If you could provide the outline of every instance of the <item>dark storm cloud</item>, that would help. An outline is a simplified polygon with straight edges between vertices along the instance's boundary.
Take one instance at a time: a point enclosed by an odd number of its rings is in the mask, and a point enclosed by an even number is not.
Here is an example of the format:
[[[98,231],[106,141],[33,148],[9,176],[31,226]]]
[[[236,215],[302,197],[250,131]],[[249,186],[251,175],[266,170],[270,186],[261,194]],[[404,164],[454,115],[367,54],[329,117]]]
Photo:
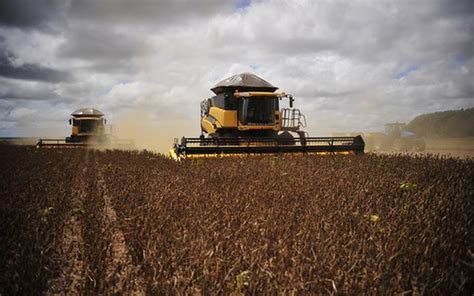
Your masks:
[[[57,99],[57,95],[43,94],[34,94],[28,93],[30,94],[25,94],[13,92],[10,93],[0,94],[0,100],[9,100],[7,101],[14,100],[22,100],[41,101],[53,99]]]
[[[69,16],[78,19],[108,23],[126,23],[131,25],[136,24],[162,24],[167,23],[174,24],[178,21],[188,18],[205,17],[210,17],[219,12],[230,12],[234,7],[234,1],[210,0],[202,0],[198,1],[190,0],[162,0],[158,1],[152,0],[139,1],[119,0],[104,0],[100,1],[94,0],[78,0],[72,2],[69,12]]]
[[[30,64],[26,63],[21,65],[16,65],[12,62],[15,58],[14,54],[5,50],[0,50],[0,76],[7,78],[25,80],[48,82],[55,83],[59,82],[63,82],[71,80],[71,75],[68,73],[63,71],[57,70],[37,64]]]
[[[11,79],[7,79],[0,77],[0,101],[6,102],[21,101],[41,101],[54,99],[58,99],[59,97],[56,91],[55,85],[47,83],[43,83],[35,81],[30,81]],[[20,103],[14,103],[17,104],[22,104]]]
[[[0,3],[0,26],[11,27],[16,27],[24,29],[32,29],[45,27],[49,21],[59,16],[64,9],[65,4],[67,4],[67,1],[61,0],[2,0]]]
[[[79,0],[72,1],[66,12],[69,25],[64,30],[65,42],[59,47],[57,56],[63,59],[72,59],[85,61],[85,68],[93,72],[112,73],[135,72],[142,61],[135,61],[162,50],[149,45],[150,39],[166,29],[184,25],[190,22],[200,21],[219,13],[232,12],[235,8],[235,1],[207,0],[200,1],[184,0],[137,1],[119,0]],[[175,44],[164,45],[168,47],[175,47]]]
[[[128,60],[134,56],[144,54],[146,50],[146,46],[145,39],[135,34],[127,34],[113,31],[109,29],[107,30],[91,25],[84,24],[80,26],[69,29],[67,41],[61,45],[58,51],[59,56],[65,58],[76,58],[92,62],[107,63],[116,64],[125,59]]]
[[[440,9],[440,13],[444,15],[451,14],[455,16],[473,16],[474,14],[474,1],[470,0],[459,0],[453,1],[445,0],[441,2]],[[471,22],[473,21],[471,18]]]
[[[196,1],[188,0],[183,1],[167,0],[161,0],[157,1],[151,0],[140,1],[118,0],[1,0],[0,5],[0,26],[13,28],[30,29],[47,29],[50,22],[63,17],[93,23],[99,23],[137,25],[147,24],[151,25],[176,23],[176,21],[204,17],[210,17],[218,12],[231,12],[235,5],[235,1],[207,0]]]

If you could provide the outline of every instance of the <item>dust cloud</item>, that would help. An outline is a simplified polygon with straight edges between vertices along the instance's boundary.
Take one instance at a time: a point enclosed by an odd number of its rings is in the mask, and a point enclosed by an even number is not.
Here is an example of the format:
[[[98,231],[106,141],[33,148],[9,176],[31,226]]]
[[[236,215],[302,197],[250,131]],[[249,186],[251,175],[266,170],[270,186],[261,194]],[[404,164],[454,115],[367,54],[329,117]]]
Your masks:
[[[162,119],[156,118],[152,111],[145,110],[133,110],[115,118],[112,126],[113,135],[118,141],[133,140],[133,149],[142,150],[144,149],[160,153],[167,154],[173,144],[174,138],[180,138],[184,136],[191,137],[199,136],[196,133],[196,124],[192,125],[193,122],[189,119],[176,117],[176,119],[164,118]]]

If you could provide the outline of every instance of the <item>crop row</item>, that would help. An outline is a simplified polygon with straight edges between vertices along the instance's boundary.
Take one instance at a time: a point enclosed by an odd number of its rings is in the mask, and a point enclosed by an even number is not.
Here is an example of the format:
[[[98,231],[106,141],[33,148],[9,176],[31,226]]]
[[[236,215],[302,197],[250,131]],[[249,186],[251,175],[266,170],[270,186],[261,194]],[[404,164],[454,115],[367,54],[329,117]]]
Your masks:
[[[37,291],[42,291],[47,288],[49,279],[58,277],[61,271],[58,267],[59,257],[62,240],[62,234],[69,216],[74,210],[72,201],[73,191],[72,185],[75,181],[77,171],[84,151],[75,150],[67,151],[41,151],[30,148],[7,146],[1,146],[0,153],[1,168],[0,173],[0,247],[0,294],[31,294]]]
[[[462,294],[473,290],[474,200],[474,160],[420,156],[384,155],[309,157],[276,156],[187,160],[179,163],[149,152],[99,151],[75,149],[38,149],[0,146],[0,180],[3,185],[0,190],[0,294],[36,293],[93,294],[233,293],[285,293],[298,292],[360,294],[426,293],[431,294]]]

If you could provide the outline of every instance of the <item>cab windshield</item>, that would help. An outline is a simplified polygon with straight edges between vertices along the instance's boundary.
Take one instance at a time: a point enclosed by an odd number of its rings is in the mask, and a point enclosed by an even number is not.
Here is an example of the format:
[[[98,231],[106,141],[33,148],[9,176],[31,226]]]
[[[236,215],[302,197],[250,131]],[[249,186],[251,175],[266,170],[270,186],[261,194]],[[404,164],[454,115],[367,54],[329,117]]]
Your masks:
[[[272,97],[252,97],[250,98],[242,98],[239,103],[239,120],[242,124],[247,125],[270,125],[274,124],[275,116],[275,112],[278,108],[277,104],[278,102],[276,98]]]
[[[96,132],[97,130],[97,128],[101,123],[103,121],[99,120],[88,120],[82,119],[84,120],[80,120],[79,125],[79,129],[81,133],[89,133]]]

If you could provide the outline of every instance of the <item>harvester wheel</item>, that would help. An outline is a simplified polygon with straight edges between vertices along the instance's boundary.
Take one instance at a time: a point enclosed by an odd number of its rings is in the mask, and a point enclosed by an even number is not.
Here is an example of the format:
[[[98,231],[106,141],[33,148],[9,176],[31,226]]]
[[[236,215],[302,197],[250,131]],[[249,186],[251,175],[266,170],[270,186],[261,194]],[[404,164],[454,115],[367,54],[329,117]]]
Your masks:
[[[277,136],[277,140],[279,145],[295,145],[294,137],[290,132],[286,131],[285,131]]]
[[[415,143],[414,147],[417,152],[421,152],[425,150],[426,146],[426,144],[424,140],[422,139],[418,139]]]
[[[412,150],[413,148],[412,141],[409,139],[399,138],[394,141],[393,147],[395,151],[402,152],[408,152]]]
[[[298,131],[297,133],[300,139],[300,143],[302,146],[306,146],[306,133],[303,131]]]

